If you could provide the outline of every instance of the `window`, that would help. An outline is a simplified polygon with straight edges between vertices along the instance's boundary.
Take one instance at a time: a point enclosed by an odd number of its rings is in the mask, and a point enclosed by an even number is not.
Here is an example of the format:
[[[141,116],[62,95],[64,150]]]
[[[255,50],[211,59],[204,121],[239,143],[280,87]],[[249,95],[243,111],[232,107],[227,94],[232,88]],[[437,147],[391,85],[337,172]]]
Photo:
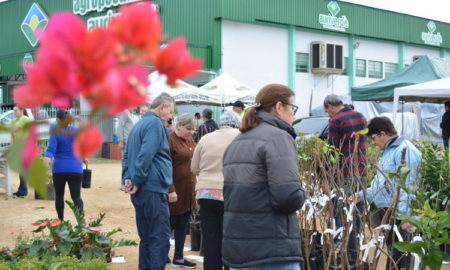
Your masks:
[[[303,72],[307,73],[309,70],[309,54],[307,53],[296,53],[296,72]]]
[[[386,62],[385,64],[384,62],[384,77],[386,78],[397,72],[398,64],[394,63],[390,63]]]
[[[354,74],[358,77],[366,77],[366,60],[362,59],[356,59],[356,74]]]
[[[348,61],[349,61],[348,57],[344,57],[344,61],[343,72],[339,74],[342,75],[348,75]]]
[[[377,78],[379,79],[383,77],[383,73],[382,62],[376,61],[370,61],[369,59],[368,64],[368,77],[371,78]]]

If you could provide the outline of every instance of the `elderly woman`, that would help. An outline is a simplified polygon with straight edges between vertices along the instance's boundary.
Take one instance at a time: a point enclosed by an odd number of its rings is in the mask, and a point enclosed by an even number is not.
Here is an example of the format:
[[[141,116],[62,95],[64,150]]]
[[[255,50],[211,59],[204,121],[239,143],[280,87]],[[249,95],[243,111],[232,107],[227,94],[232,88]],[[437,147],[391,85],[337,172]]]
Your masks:
[[[270,270],[274,269],[299,270],[299,263],[303,261],[300,230],[296,211],[302,207],[306,196],[299,180],[299,173],[296,144],[294,139],[296,135],[292,125],[298,107],[294,104],[296,96],[292,90],[285,86],[277,84],[270,84],[261,89],[255,99],[257,105],[249,109],[244,115],[240,129],[242,133],[232,142],[225,152],[223,160],[224,188],[224,207],[223,240],[222,251],[224,264],[232,268],[246,268]]]
[[[222,161],[224,152],[229,145],[239,133],[238,128],[240,124],[239,115],[232,111],[227,111],[220,117],[219,129],[202,137],[195,150],[191,164],[191,169],[198,177],[198,181],[196,187],[196,197],[199,201],[200,209],[201,228],[203,237],[202,244],[204,248],[204,262],[203,269],[210,270],[222,269],[222,255],[221,251],[222,239],[222,228],[224,209],[223,196],[222,192],[223,186]]]
[[[195,189],[196,178],[190,169],[192,156],[194,151],[195,145],[192,139],[192,134],[195,129],[195,117],[189,114],[185,114],[178,117],[178,121],[173,132],[169,134],[169,142],[172,161],[173,173],[173,184],[169,189],[169,197],[170,219],[171,230],[174,231],[175,243],[175,251],[172,263],[173,267],[193,268],[197,265],[183,258],[183,254],[186,232],[192,211],[195,210]]]

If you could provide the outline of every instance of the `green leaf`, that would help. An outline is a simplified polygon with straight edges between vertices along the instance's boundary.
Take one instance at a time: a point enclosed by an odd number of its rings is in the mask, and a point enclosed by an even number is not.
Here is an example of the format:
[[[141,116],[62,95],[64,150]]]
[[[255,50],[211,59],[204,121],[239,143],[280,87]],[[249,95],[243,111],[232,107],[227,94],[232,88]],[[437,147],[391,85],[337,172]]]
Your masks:
[[[106,253],[104,252],[102,248],[98,247],[92,247],[93,255],[98,258],[104,258],[106,257]]]
[[[57,248],[60,253],[64,255],[68,255],[70,252],[72,248],[72,244],[69,242],[65,241],[61,241],[57,244]]]
[[[22,156],[23,150],[25,143],[25,138],[19,138],[14,141],[14,142],[10,147],[7,154],[7,162],[11,169],[23,175],[25,174],[25,171],[22,165]]]
[[[111,243],[111,239],[108,237],[102,234],[97,234],[95,237],[96,242],[97,242],[101,244],[109,244]]]
[[[421,248],[426,248],[426,243],[422,241],[418,241],[416,242],[400,242],[394,243],[394,247],[398,250],[404,252],[413,252],[418,253],[416,252],[419,248],[421,250]],[[419,252],[421,253],[423,252]]]
[[[44,162],[40,157],[36,157],[32,162],[28,171],[27,177],[26,177],[29,185],[35,189],[42,198],[47,199],[47,187],[48,187],[46,183],[47,179],[47,172],[48,168]]]
[[[90,247],[88,248],[81,248],[80,251],[81,258],[84,260],[88,260],[93,258],[94,254],[92,248]]]

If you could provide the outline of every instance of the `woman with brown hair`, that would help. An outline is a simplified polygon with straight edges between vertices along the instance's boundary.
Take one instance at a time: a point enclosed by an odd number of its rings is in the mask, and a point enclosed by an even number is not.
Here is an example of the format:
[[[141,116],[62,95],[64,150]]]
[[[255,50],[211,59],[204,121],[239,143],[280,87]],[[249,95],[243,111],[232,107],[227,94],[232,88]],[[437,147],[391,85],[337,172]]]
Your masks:
[[[183,258],[183,252],[187,228],[190,220],[191,212],[196,208],[195,195],[196,176],[190,170],[192,156],[193,156],[195,145],[192,138],[192,134],[195,129],[195,120],[193,115],[185,114],[178,117],[174,132],[171,132],[169,136],[170,151],[172,160],[173,176],[173,184],[169,188],[169,197],[170,219],[171,230],[174,231],[175,245],[175,250],[172,262],[172,267],[195,268],[196,264]]]
[[[224,264],[232,268],[273,269],[299,270],[299,263],[303,261],[300,230],[296,213],[302,206],[306,196],[298,178],[298,169],[296,144],[294,139],[296,135],[292,125],[298,107],[294,104],[295,95],[293,91],[284,85],[270,84],[261,89],[256,97],[256,105],[248,110],[244,116],[240,129],[242,133],[232,142],[225,152],[223,162],[224,186],[224,211],[222,255]]]

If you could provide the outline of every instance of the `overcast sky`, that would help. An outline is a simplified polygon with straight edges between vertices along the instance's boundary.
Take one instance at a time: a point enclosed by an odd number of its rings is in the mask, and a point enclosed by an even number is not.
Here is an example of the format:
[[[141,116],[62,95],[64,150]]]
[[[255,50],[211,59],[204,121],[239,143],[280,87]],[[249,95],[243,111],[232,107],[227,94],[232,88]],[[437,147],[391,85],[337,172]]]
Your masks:
[[[430,19],[443,22],[450,23],[450,0],[341,0],[348,2],[389,10],[401,13],[409,14]]]

